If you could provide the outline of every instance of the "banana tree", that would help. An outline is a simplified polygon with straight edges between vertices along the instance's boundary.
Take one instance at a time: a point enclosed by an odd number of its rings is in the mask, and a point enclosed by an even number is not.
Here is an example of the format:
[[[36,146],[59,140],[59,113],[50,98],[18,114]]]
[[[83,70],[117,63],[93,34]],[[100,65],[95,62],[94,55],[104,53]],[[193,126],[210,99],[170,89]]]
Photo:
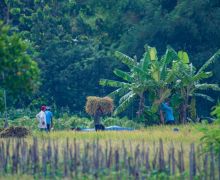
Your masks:
[[[194,100],[195,100],[195,97],[200,97],[205,98],[205,99],[210,101],[214,101],[211,97],[205,94],[201,93],[200,92],[200,91],[209,89],[213,90],[218,91],[220,90],[218,84],[214,84],[202,83],[201,81],[208,78],[212,76],[212,72],[207,72],[205,71],[208,66],[215,61],[220,57],[220,51],[217,52],[197,71],[195,67],[190,63],[189,58],[187,53],[183,51],[179,51],[178,56],[179,60],[174,62],[173,63],[173,68],[175,72],[175,75],[177,79],[175,83],[174,87],[179,95],[180,98],[181,96],[182,101],[179,108],[180,110],[180,119],[182,123],[185,123],[186,121],[189,108],[190,98]]]
[[[115,54],[116,58],[124,64],[128,66],[129,70],[128,72],[123,71],[119,69],[114,69],[114,74],[123,80],[124,81],[120,81],[103,79],[100,80],[100,85],[105,86],[116,87],[117,89],[111,93],[110,92],[109,96],[114,98],[116,95],[120,96],[119,105],[115,110],[114,113],[115,115],[120,113],[123,111],[137,98],[139,99],[139,109],[137,113],[139,117],[143,112],[144,108],[145,96],[144,97],[145,92],[146,92],[153,87],[153,82],[150,75],[150,72],[148,71],[150,62],[149,55],[149,54],[152,49],[149,49],[149,51],[145,53],[142,59],[141,59],[139,63],[137,60],[130,57],[122,53],[117,51]]]
[[[139,109],[137,113],[139,118],[144,111],[145,105],[145,98],[144,94],[147,94],[150,99],[150,103],[154,105],[149,109],[155,113],[158,109],[159,105],[170,95],[171,90],[168,86],[172,83],[174,78],[174,74],[172,70],[167,66],[171,66],[171,62],[172,62],[178,57],[176,52],[172,48],[168,47],[166,52],[164,56],[158,61],[157,53],[156,49],[152,47],[145,45],[145,52],[142,59],[138,62],[134,59],[127,56],[119,52],[116,52],[116,57],[123,63],[129,67],[130,72],[125,72],[115,68],[114,72],[117,76],[123,79],[123,82],[113,80],[101,79],[100,81],[100,85],[107,86],[115,87],[119,89],[117,89],[108,96],[115,96],[116,94],[120,96],[119,105],[115,111],[115,115],[121,112],[136,98],[139,98]]]
[[[154,47],[154,56],[151,56],[154,58],[151,58],[152,63],[151,64],[150,71],[151,77],[154,82],[155,86],[154,87],[151,91],[153,103],[152,101],[152,109],[153,111],[157,111],[158,107],[166,98],[170,96],[172,88],[172,85],[175,80],[175,73],[172,68],[172,62],[178,58],[177,54],[172,48],[168,46],[166,52],[161,58],[160,60],[158,59],[156,50]]]

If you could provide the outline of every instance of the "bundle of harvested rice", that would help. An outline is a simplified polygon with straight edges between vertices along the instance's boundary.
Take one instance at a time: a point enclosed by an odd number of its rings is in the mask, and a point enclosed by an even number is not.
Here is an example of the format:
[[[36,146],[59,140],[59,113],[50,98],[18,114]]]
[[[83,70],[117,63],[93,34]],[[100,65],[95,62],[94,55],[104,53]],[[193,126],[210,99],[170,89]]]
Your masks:
[[[2,138],[13,137],[17,137],[22,138],[20,137],[25,137],[30,134],[29,130],[27,128],[23,127],[12,127],[14,126],[7,128],[0,132],[0,137]]]
[[[113,100],[111,98],[107,97],[102,97],[104,98],[93,96],[89,96],[87,97],[86,108],[86,112],[90,115],[95,115],[98,108],[102,108],[101,109],[104,115],[108,114],[113,112],[114,105],[113,104]]]

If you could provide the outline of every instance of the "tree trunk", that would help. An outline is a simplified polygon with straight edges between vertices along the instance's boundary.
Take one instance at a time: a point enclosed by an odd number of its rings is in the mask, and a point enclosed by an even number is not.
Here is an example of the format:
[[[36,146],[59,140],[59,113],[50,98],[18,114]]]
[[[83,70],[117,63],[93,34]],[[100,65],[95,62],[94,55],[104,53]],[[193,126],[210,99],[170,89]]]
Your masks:
[[[165,124],[163,111],[161,110],[159,110],[160,116],[160,122],[163,124]]]
[[[139,106],[138,113],[137,111],[138,118],[140,118],[144,111],[144,104],[145,100],[143,92],[140,96]]]
[[[188,104],[186,104],[186,101],[184,102],[180,105],[180,121],[183,125],[184,124],[186,123],[187,115],[187,110]]]

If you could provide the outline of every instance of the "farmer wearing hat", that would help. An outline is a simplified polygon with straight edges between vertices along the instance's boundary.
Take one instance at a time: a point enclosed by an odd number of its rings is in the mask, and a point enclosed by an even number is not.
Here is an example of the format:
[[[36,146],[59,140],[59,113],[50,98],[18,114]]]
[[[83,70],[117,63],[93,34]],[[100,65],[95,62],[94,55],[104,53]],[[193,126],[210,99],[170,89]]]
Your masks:
[[[41,131],[44,131],[46,128],[46,117],[45,113],[46,109],[46,106],[42,105],[44,106],[41,106],[41,110],[36,116],[36,117],[38,121],[39,122],[38,127]]]

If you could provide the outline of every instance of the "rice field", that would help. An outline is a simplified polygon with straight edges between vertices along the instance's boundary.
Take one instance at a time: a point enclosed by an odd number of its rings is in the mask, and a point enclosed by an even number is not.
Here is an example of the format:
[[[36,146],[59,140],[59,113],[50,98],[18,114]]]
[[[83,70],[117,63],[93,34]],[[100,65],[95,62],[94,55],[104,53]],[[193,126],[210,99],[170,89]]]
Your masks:
[[[219,177],[220,157],[214,155],[213,152],[203,153],[200,139],[203,135],[199,130],[203,125],[168,126],[156,126],[134,131],[83,132],[73,131],[53,131],[49,133],[44,132],[34,131],[31,135],[24,139],[8,139],[4,138],[0,139],[0,179],[59,179],[63,178],[68,179],[165,179],[191,179],[200,178],[205,176],[210,179]]]

